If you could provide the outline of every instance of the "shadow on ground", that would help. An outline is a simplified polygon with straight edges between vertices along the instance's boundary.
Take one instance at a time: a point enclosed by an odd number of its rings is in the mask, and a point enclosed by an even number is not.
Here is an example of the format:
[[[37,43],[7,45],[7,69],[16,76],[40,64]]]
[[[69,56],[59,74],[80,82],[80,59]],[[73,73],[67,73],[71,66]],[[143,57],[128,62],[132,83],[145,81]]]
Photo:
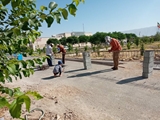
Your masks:
[[[122,80],[116,83],[119,84],[125,84],[130,83],[136,81],[144,80],[145,78],[142,77],[144,76],[137,76],[139,77],[130,78]]]
[[[114,70],[111,69],[104,69],[106,70],[101,70],[92,72],[88,72],[75,75],[67,77],[69,78],[80,77],[89,76],[101,73],[110,72]],[[72,70],[75,71],[77,70]],[[79,70],[80,72],[80,69]],[[83,70],[84,70],[84,69],[83,68]]]
[[[80,71],[85,70],[84,68],[82,69],[72,70],[64,72],[65,73],[69,73],[76,72]]]
[[[52,76],[48,77],[42,78],[42,80],[50,80],[55,78],[57,77]]]

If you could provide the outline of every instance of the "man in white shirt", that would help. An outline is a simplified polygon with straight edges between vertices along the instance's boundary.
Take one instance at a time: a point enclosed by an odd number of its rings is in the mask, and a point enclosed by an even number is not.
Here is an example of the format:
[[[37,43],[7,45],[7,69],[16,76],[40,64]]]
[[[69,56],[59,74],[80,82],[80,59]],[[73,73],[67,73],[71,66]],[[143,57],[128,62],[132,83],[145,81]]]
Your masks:
[[[52,49],[51,44],[47,44],[46,49],[46,54],[48,57],[47,58],[47,62],[49,66],[53,66],[52,63],[52,59],[53,53]]]

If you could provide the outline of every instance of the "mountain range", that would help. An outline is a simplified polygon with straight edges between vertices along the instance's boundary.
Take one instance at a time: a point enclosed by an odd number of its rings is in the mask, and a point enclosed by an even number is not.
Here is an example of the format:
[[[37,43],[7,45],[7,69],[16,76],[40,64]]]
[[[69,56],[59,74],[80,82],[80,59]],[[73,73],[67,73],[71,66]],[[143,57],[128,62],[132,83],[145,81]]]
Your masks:
[[[153,27],[148,27],[144,28],[136,29],[125,31],[120,31],[123,33],[133,33],[137,35],[138,37],[149,36],[155,35],[157,32],[160,32],[159,28],[160,29],[160,28],[156,27],[158,26],[151,26]]]

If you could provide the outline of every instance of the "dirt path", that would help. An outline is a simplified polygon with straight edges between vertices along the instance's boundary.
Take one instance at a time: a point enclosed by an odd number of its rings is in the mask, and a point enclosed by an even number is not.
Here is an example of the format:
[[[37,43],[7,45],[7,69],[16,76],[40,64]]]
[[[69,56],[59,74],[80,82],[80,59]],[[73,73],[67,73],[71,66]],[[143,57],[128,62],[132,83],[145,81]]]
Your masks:
[[[22,90],[35,90],[45,97],[41,100],[37,101],[33,101],[32,108],[40,108],[44,110],[46,114],[45,116],[45,120],[49,120],[57,115],[62,120],[158,120],[160,117],[160,82],[159,78],[160,76],[159,71],[154,71],[152,76],[148,79],[144,79],[141,77],[142,73],[142,64],[138,62],[132,62],[125,64],[117,71],[111,71],[110,66],[98,65],[92,64],[92,69],[88,70],[83,70],[83,63],[67,61],[65,69],[65,73],[60,77],[54,78],[52,75],[52,67],[44,71],[37,71],[34,75],[29,78],[25,78],[22,80],[14,81],[14,83],[7,85],[14,87],[21,86]],[[6,114],[7,119],[8,118]]]

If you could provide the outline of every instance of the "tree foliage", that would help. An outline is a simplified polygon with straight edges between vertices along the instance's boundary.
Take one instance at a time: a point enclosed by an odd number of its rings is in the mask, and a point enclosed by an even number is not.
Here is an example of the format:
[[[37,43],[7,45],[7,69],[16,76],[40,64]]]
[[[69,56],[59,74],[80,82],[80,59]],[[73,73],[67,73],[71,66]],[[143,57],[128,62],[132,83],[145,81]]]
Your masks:
[[[84,0],[74,0],[69,4],[67,4],[65,8],[58,8],[58,5],[54,2],[49,3],[49,6],[41,6],[39,10],[37,10],[35,1],[31,0],[0,0],[0,57],[0,94],[2,94],[0,97],[0,108],[4,107],[8,107],[10,113],[13,118],[20,118],[21,116],[21,110],[22,104],[26,105],[27,112],[28,110],[29,112],[30,108],[31,101],[29,96],[31,95],[38,99],[42,98],[38,93],[29,91],[27,92],[21,92],[19,88],[13,88],[13,89],[6,87],[2,86],[7,82],[12,82],[12,79],[22,79],[22,77],[28,77],[34,73],[34,70],[35,64],[42,64],[45,60],[45,58],[41,58],[29,60],[24,61],[24,60],[19,61],[15,58],[11,59],[8,57],[10,56],[14,53],[20,53],[24,55],[25,56],[27,56],[29,52],[28,44],[30,43],[34,43],[34,42],[41,34],[40,30],[39,32],[39,27],[41,27],[43,22],[46,22],[48,27],[52,27],[51,26],[55,20],[58,23],[60,23],[62,17],[64,20],[68,19],[68,14],[70,14],[74,16],[76,15],[77,7],[78,6],[80,2],[84,2]]]
[[[51,43],[55,45],[60,44],[60,41],[58,39],[54,38],[50,38],[47,40],[47,44],[50,44]]]
[[[112,32],[111,35],[111,37],[115,38],[119,40],[122,40],[126,38],[126,35],[120,32]]]
[[[63,37],[60,39],[59,40],[61,44],[66,46],[67,45],[66,38],[67,37]]]
[[[74,36],[69,36],[71,37],[66,38],[66,42],[70,44],[75,44],[79,43],[79,41],[78,37]]]
[[[107,33],[102,32],[98,32],[96,33],[90,37],[90,42],[93,44],[97,45],[101,43],[104,43],[106,41],[104,39],[107,34]]]
[[[127,39],[127,42],[133,42],[136,38],[137,40],[137,36],[133,33],[126,33],[125,35]]]
[[[89,42],[90,38],[90,36],[82,35],[80,36],[79,36],[78,40],[79,38],[79,43],[85,43]]]
[[[154,40],[155,41],[160,41],[160,33],[158,31],[154,37],[153,36]]]

